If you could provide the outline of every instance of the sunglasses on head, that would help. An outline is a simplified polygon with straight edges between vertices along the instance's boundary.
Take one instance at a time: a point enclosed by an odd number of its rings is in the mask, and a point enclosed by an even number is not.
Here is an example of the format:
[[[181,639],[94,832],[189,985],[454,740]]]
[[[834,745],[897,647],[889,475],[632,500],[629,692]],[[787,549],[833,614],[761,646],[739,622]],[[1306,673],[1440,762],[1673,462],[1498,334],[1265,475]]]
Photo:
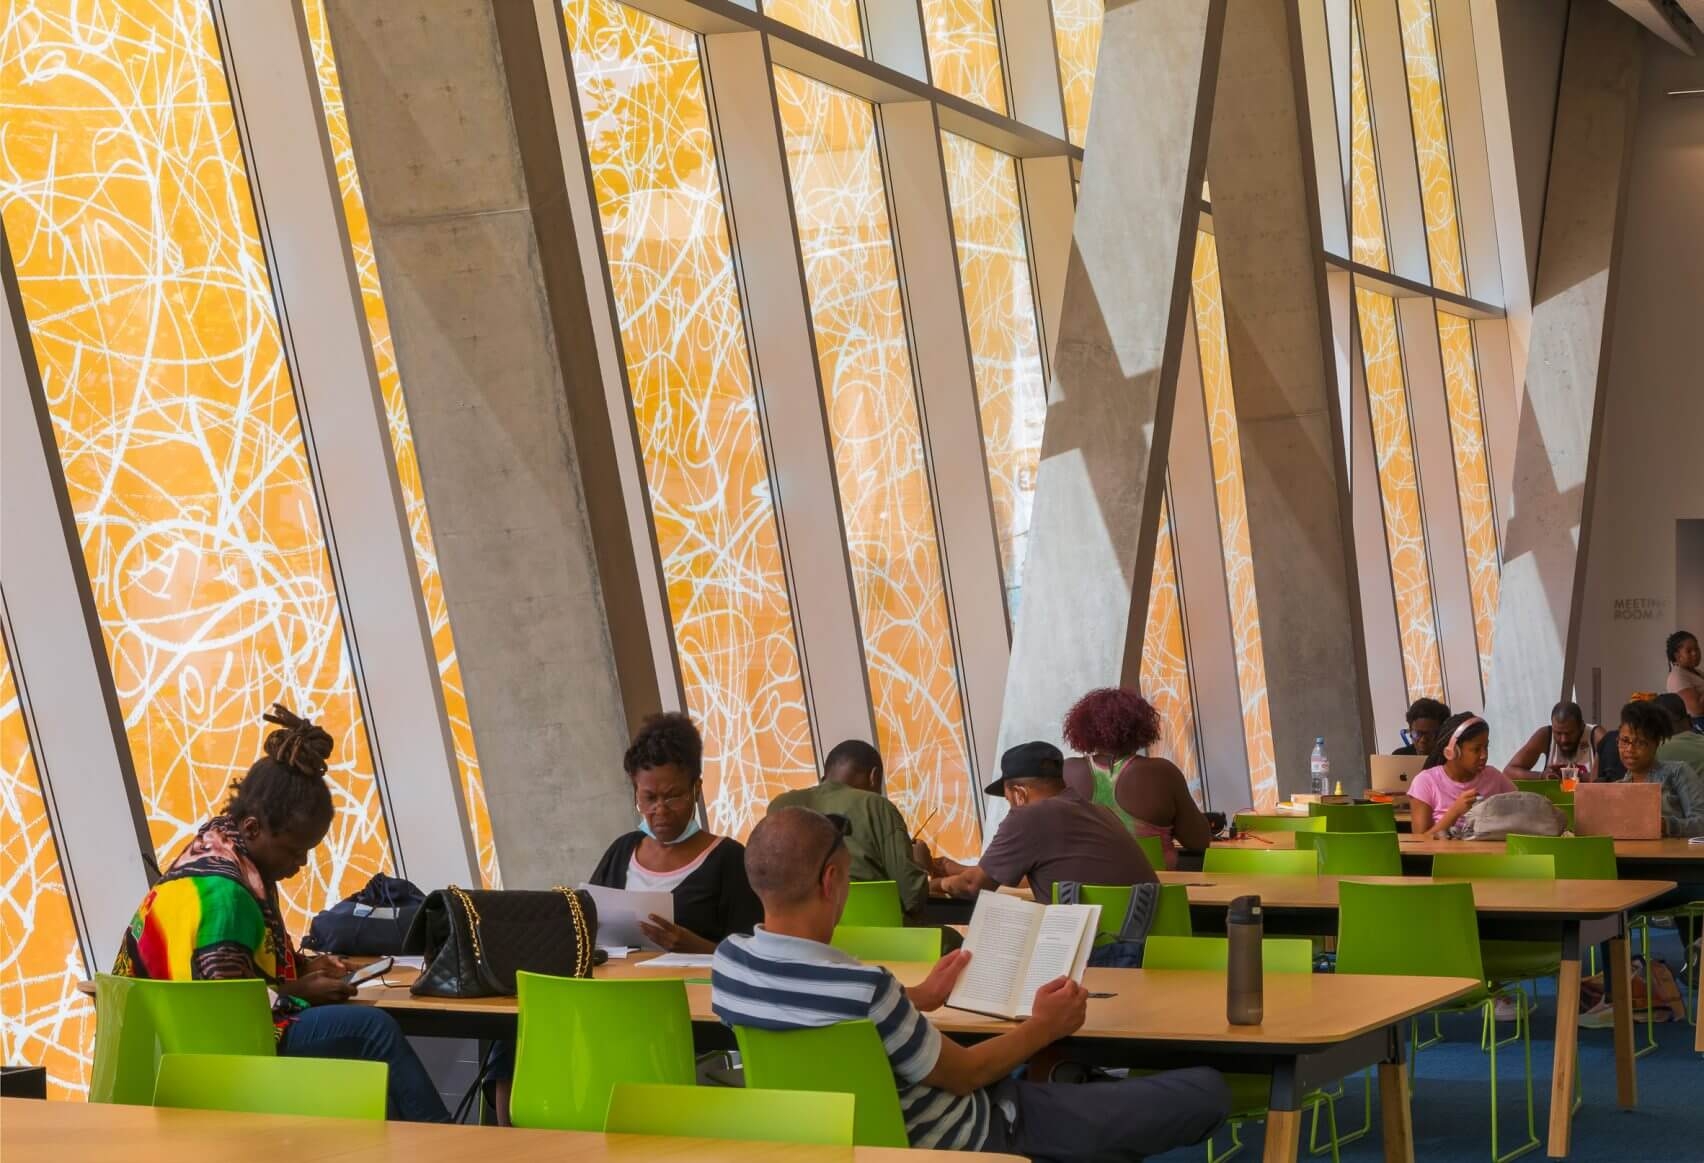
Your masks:
[[[851,832],[851,822],[846,816],[836,813],[830,813],[825,817],[834,825],[836,834],[820,864],[817,876],[819,881],[836,853],[845,846],[845,837]]]

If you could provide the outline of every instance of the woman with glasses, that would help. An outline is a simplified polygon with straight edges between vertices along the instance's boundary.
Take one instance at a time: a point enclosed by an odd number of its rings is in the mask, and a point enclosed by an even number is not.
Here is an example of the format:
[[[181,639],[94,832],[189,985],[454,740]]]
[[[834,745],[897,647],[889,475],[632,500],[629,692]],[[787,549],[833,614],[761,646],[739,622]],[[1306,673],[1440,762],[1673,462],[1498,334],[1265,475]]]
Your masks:
[[[762,918],[762,907],[746,880],[743,846],[733,839],[715,835],[700,826],[697,809],[701,796],[702,739],[687,715],[678,713],[654,715],[645,721],[624,757],[624,767],[634,793],[640,828],[616,839],[604,854],[590,880],[594,885],[622,889],[671,892],[674,902],[673,922],[654,915],[640,926],[644,934],[667,951],[708,954],[730,933],[749,934]]]

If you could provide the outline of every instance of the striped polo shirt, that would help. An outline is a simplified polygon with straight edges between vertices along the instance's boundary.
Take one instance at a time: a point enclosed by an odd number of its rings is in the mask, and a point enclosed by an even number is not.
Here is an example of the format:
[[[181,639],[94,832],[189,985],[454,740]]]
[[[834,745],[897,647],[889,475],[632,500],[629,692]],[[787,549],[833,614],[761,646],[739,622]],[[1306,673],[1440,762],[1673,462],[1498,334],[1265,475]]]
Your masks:
[[[712,1007],[725,1024],[784,1031],[865,1019],[874,1022],[895,1075],[910,1144],[918,1148],[981,1150],[989,1134],[990,1098],[985,1090],[962,1096],[922,1084],[940,1057],[941,1035],[910,1002],[904,989],[887,969],[863,964],[842,951],[811,940],[770,933],[760,924],[751,936],[730,936],[718,944],[712,968]]]

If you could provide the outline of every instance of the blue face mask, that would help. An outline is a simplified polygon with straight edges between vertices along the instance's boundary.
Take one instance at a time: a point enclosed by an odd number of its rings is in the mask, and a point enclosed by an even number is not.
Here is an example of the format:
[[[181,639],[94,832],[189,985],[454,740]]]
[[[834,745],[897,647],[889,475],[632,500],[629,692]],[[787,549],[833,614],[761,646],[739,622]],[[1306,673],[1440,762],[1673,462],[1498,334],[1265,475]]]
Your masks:
[[[677,845],[686,841],[701,831],[701,826],[695,812],[679,836],[670,841],[663,841],[656,836],[649,822],[645,817],[641,816],[639,830],[647,837],[666,846]]]

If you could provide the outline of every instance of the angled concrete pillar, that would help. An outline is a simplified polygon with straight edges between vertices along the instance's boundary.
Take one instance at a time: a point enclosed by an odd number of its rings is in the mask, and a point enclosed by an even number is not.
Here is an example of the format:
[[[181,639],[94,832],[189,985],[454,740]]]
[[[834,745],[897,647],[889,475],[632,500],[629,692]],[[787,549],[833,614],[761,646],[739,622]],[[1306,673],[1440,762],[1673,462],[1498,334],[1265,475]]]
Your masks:
[[[1529,352],[1503,543],[1504,564],[1486,714],[1506,742],[1544,722],[1552,704],[1575,686],[1570,666],[1578,631],[1574,614],[1583,585],[1591,506],[1591,452],[1601,417],[1609,333],[1607,306],[1612,301],[1634,119],[1639,97],[1642,34],[1637,24],[1600,0],[1574,0],[1569,15],[1538,249]],[[1497,746],[1494,760],[1507,753]]]
[[[1190,275],[1220,33],[1226,8],[1223,0],[1115,0],[1106,7],[1095,100],[1056,346],[1025,583],[1006,686],[1000,746],[1034,738],[1058,741],[1062,714],[1077,697],[1094,686],[1136,683],[1180,354],[1187,324]]]
[[[1225,321],[1248,508],[1248,522],[1276,762],[1276,783],[1254,772],[1253,803],[1266,807],[1283,793],[1305,790],[1314,737],[1324,735],[1347,788],[1363,776],[1365,756],[1374,737],[1365,669],[1344,448],[1332,352],[1315,167],[1298,17],[1293,4],[1265,0],[1232,5],[1225,23],[1209,149],[1209,171]]]
[[[448,6],[429,0],[329,0],[328,16],[395,345],[506,886],[535,888],[586,876],[611,837],[632,826],[633,804],[619,766],[630,717],[657,703],[656,676],[637,592],[637,564],[622,505],[603,394],[543,70],[539,33],[530,8],[480,3]],[[604,593],[621,595],[607,615]]]

